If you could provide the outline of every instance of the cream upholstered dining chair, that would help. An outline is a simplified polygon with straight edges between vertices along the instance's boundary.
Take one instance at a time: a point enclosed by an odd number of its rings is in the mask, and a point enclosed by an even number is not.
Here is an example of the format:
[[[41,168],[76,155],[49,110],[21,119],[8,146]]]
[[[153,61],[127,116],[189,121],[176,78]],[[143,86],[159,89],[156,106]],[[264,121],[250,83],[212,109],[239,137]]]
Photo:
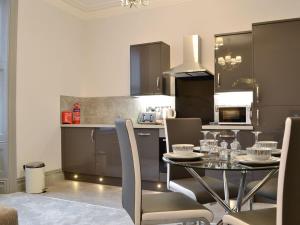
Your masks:
[[[169,192],[165,193],[152,194],[142,195],[141,182],[141,176],[140,165],[137,146],[133,126],[131,120],[118,119],[115,124],[120,147],[122,164],[122,201],[123,207],[127,212],[135,225],[141,225],[169,223],[196,222],[201,221],[208,225],[213,218],[213,213],[200,204],[194,201],[182,194]]]
[[[172,144],[193,144],[196,146],[200,145],[201,133],[202,127],[202,123],[200,118],[175,118],[173,119],[166,119],[165,124],[165,134],[167,142],[167,152],[172,152]],[[208,193],[200,183],[193,178],[191,176],[184,168],[173,166],[168,164],[167,177],[167,186],[170,191],[180,192],[195,200],[202,204],[213,202],[215,201],[213,197]],[[212,189],[220,196],[224,199],[224,184],[223,180],[222,180],[207,176],[203,176],[203,178]],[[237,187],[230,183],[228,185],[230,192],[230,198],[236,197],[238,192]],[[200,175],[205,175],[203,171],[198,171]]]
[[[277,203],[277,208],[248,211],[225,215],[223,218],[223,224],[238,225],[296,225],[300,224],[300,219],[298,207],[300,200],[300,191],[299,193],[300,180],[298,176],[300,156],[300,118],[287,118],[285,126],[285,129],[283,141],[278,180]]]

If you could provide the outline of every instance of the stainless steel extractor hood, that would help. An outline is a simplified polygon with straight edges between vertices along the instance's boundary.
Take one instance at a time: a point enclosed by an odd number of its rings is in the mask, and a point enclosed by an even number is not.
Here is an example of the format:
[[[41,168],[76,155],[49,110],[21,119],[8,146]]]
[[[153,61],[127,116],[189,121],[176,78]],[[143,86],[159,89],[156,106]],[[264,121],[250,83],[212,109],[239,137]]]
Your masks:
[[[183,64],[180,65],[175,67],[168,71],[164,72],[164,74],[168,74],[177,77],[181,77],[202,76],[212,76],[212,73],[202,66],[200,62],[200,39],[199,35],[189,35],[191,36],[186,36],[184,37],[183,50]]]

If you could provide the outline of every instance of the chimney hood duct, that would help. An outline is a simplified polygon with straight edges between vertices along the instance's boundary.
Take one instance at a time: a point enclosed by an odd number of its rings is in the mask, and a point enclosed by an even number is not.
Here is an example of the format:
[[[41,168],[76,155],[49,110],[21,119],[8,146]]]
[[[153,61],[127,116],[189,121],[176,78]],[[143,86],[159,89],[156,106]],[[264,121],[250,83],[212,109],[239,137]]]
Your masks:
[[[180,65],[175,67],[168,71],[164,72],[164,74],[168,74],[177,77],[181,77],[202,76],[212,76],[212,73],[210,72],[200,64],[200,39],[199,35],[189,35],[191,36],[186,36],[184,37],[183,48],[183,64]]]

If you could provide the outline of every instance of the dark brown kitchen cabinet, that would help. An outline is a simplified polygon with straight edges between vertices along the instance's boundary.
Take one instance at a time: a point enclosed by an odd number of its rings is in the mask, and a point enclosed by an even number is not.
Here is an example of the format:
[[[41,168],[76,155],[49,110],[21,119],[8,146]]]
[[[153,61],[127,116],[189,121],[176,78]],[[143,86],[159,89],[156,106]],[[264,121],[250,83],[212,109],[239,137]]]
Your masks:
[[[159,129],[135,129],[135,134],[138,148],[141,167],[141,172],[142,180],[147,181],[159,181]]]
[[[236,90],[234,91],[243,90],[252,90],[253,86],[252,77],[252,34],[251,31],[243,32],[225,34],[221,34],[215,35],[215,92],[229,91]]]
[[[122,167],[121,158],[118,140],[115,128],[97,128],[95,134],[95,156],[96,170],[96,174],[100,176],[115,177],[122,178]]]
[[[255,128],[255,130],[258,130],[263,132],[259,137],[260,140],[264,140],[277,141],[279,142],[279,146],[280,148],[282,143],[283,137],[286,117],[300,117],[300,106],[260,106],[259,108],[255,108],[253,118],[257,122],[253,124]]]
[[[70,128],[64,127],[61,132],[62,138],[62,170],[65,172],[82,174],[95,175],[95,141],[93,137],[95,130],[94,128]]]
[[[170,66],[170,46],[162,42],[156,42],[154,43],[150,43],[135,45],[130,46],[130,90],[131,96],[144,95],[157,95],[166,94],[164,88],[165,87],[164,83],[166,78],[163,76],[163,72],[169,70]]]
[[[259,105],[300,105],[300,88],[299,90],[300,76],[299,56],[300,50],[300,19],[295,19],[293,20],[287,20],[254,24],[253,27],[253,39],[254,79],[257,85],[255,89],[256,101]]]
[[[286,117],[293,116],[300,116],[300,91],[298,83],[300,82],[300,72],[298,56],[300,49],[300,19],[293,19],[291,20],[285,20],[253,24],[253,80],[255,81],[254,90],[254,97],[253,124],[255,129],[263,132],[260,136],[260,140],[274,140],[279,141],[281,147]]]

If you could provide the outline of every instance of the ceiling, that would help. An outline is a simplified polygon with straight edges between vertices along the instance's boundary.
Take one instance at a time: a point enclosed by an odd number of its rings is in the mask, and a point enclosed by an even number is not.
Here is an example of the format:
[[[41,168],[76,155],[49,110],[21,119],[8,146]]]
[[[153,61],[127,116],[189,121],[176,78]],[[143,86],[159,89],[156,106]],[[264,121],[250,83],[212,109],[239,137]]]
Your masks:
[[[120,0],[62,0],[66,3],[76,8],[85,12],[90,12],[95,11],[102,10],[118,6],[120,6],[121,2]]]
[[[152,9],[158,7],[169,6],[193,0],[150,0],[150,5],[146,7],[134,7],[130,9],[129,8],[125,8],[121,6],[121,0],[43,0],[45,1],[70,13],[82,19],[86,19],[99,18],[108,17],[121,14],[128,13],[136,12],[142,10]]]

